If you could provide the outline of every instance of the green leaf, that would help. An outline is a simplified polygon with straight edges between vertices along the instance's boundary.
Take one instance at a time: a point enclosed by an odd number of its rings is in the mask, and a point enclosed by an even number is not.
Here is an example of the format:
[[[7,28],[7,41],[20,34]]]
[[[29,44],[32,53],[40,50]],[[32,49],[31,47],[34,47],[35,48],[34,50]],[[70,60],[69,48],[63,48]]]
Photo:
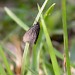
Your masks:
[[[44,19],[45,18],[52,13],[53,9],[54,9],[55,3],[53,3],[48,9],[44,15]]]
[[[45,0],[45,1],[42,6],[41,9],[40,9],[38,14],[37,15],[37,16],[34,21],[33,25],[37,23],[35,22],[39,22],[38,21],[42,12],[48,1],[49,0]]]
[[[6,12],[17,24],[25,30],[26,30],[26,31],[30,28],[20,20],[13,12],[6,7],[4,8]]]
[[[53,46],[52,45],[48,32],[46,26],[46,24],[45,24],[43,16],[41,14],[41,21],[43,29],[46,39],[46,40],[48,47],[48,51],[50,55],[53,67],[55,74],[56,75],[60,75],[60,72],[58,71],[60,71],[56,58]]]
[[[6,66],[6,69],[9,75],[13,75],[12,70],[11,72],[10,66],[7,60],[5,55],[1,46],[0,47],[0,55],[3,61],[5,66]]]
[[[4,69],[1,64],[0,62],[0,75],[7,75],[5,71],[4,70]]]
[[[70,63],[69,54],[68,39],[68,35],[67,28],[66,15],[66,0],[62,0],[62,19],[63,25],[64,37],[64,52],[66,53],[64,53],[66,57],[65,56],[66,60],[66,63],[67,75],[71,75]]]
[[[39,35],[36,45],[34,45],[33,51],[32,64],[32,69],[38,72],[39,72],[39,62],[40,52],[43,45],[42,41],[43,37],[42,34],[42,30],[39,31],[41,32]],[[38,22],[39,19],[41,14],[45,7],[48,1],[49,0],[45,0],[45,1],[42,6],[37,15],[33,24],[33,25],[37,22]],[[41,29],[41,27],[39,28]]]
[[[24,50],[23,56],[22,63],[21,75],[25,75],[24,74],[26,70],[25,66],[26,67],[27,66],[27,62],[25,61],[27,61],[27,57],[29,48],[29,43],[26,43]]]

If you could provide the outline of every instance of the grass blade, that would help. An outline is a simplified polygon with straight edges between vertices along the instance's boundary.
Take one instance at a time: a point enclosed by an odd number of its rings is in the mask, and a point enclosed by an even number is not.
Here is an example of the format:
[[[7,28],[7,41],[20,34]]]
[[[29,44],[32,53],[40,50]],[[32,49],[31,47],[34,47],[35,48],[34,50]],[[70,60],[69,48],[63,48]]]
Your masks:
[[[0,62],[0,75],[7,75],[2,66]]]
[[[48,75],[47,69],[44,63],[43,62],[43,67],[45,74],[46,75]]]
[[[54,8],[55,4],[54,2],[48,9],[44,15],[44,19],[45,18],[49,15],[50,15]]]
[[[64,36],[64,48],[66,59],[66,65],[67,71],[67,75],[71,75],[70,66],[69,51],[68,44],[68,34],[67,29],[66,16],[66,0],[62,0],[62,20],[63,24]]]
[[[46,19],[46,18],[50,13],[51,15],[52,10],[53,11],[55,4],[54,2],[49,8],[44,15],[44,19]],[[56,56],[57,56],[61,59],[63,60],[63,56],[59,51],[55,50],[55,52]],[[43,32],[42,30],[42,34],[39,36],[43,37],[43,34],[42,36]],[[39,10],[39,7],[38,8]]]
[[[56,56],[63,60],[64,59],[62,53],[61,53],[57,50],[54,48],[54,49]]]
[[[37,72],[39,72],[39,64],[40,52],[42,48],[43,44],[41,41],[41,44],[37,46],[38,45],[34,46],[33,51],[32,64],[32,69]]]
[[[34,48],[33,48],[33,57],[32,57],[33,60],[32,60],[32,69],[38,72],[39,69],[39,56],[40,56],[40,51],[43,45],[42,45],[42,43],[41,44],[39,43],[42,40],[42,35],[40,35],[41,37],[38,38],[39,39],[36,45],[34,46]],[[43,11],[48,1],[48,0],[45,0],[35,19],[33,24],[34,25],[35,23],[38,22],[39,19],[42,12]],[[41,31],[42,32],[42,31]],[[40,38],[40,39],[39,38]]]
[[[62,53],[61,53],[56,49],[54,47],[55,55],[62,60],[64,59]],[[46,43],[44,43],[44,46],[45,50],[48,50],[48,46],[47,48]]]
[[[25,69],[27,62],[26,64],[27,58],[27,56],[29,48],[29,43],[26,43],[23,55],[22,64],[21,75],[24,75],[26,69]]]
[[[26,31],[30,28],[20,20],[15,14],[6,7],[4,8],[6,12],[17,24],[25,30],[26,30]]]
[[[49,0],[45,0],[45,1],[42,6],[40,10],[39,11],[39,12],[36,17],[34,21],[33,25],[37,23],[35,22],[39,22],[38,21],[42,12],[48,1]]]
[[[0,47],[0,56],[1,56],[5,66],[6,66],[6,69],[9,75],[13,75],[12,71],[10,70],[10,66],[7,60],[5,55],[1,46]]]
[[[46,40],[49,50],[48,50],[50,55],[53,67],[55,74],[56,75],[60,75],[60,71],[56,58],[53,46],[52,45],[48,32],[46,27],[42,14],[41,17],[41,21],[43,29],[46,39]]]

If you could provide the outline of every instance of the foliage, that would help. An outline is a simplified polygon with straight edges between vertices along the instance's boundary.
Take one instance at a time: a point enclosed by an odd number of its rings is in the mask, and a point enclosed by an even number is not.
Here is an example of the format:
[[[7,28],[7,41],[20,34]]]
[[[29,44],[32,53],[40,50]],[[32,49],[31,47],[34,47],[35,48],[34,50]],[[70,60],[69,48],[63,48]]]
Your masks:
[[[25,4],[20,0],[19,0],[17,6],[16,4],[17,9],[18,7],[20,8],[16,10],[16,7],[13,11],[13,13],[10,8],[5,7],[4,9],[5,11],[8,15],[4,14],[6,15],[5,18],[3,22],[4,26],[7,25],[4,30],[5,35],[0,37],[3,39],[0,44],[0,64],[0,75],[5,75],[9,74],[10,75],[14,75],[16,71],[16,75],[17,74],[26,75],[41,75],[40,72],[41,70],[42,74],[43,75],[60,75],[65,73],[65,71],[66,71],[68,75],[71,75],[71,70],[70,72],[71,67],[75,67],[74,61],[72,60],[74,62],[70,62],[69,56],[69,52],[70,52],[68,46],[69,48],[68,42],[73,43],[70,46],[72,47],[71,50],[74,51],[74,45],[75,43],[72,42],[74,42],[74,38],[70,36],[70,40],[68,37],[69,35],[73,35],[71,34],[69,34],[69,30],[72,29],[73,33],[74,23],[74,9],[75,9],[73,5],[69,6],[70,5],[69,1],[67,5],[66,4],[66,0],[62,0],[62,5],[59,6],[60,2],[61,1],[55,0],[51,1],[47,0],[43,3],[42,4],[43,0],[37,1],[31,0],[26,0],[27,2],[27,4]],[[30,43],[26,43],[24,51],[22,51],[20,47],[21,45],[23,35],[30,27],[30,25],[34,25],[38,20],[40,24],[40,33],[36,44],[32,47],[32,51],[30,51],[29,44]],[[62,34],[64,39],[62,42],[62,43],[58,42],[60,39],[59,38]],[[60,63],[60,59],[62,61],[66,61],[66,66],[65,65],[61,67],[60,64],[64,65],[63,64],[63,62]],[[16,67],[15,70],[15,71],[11,71],[11,64]],[[58,36],[58,41],[56,39],[56,36],[53,35],[60,35]],[[62,69],[64,68],[66,67],[67,71]],[[67,57],[63,57],[63,54],[67,55],[65,56]],[[64,48],[62,48],[63,44],[64,43]],[[68,10],[66,12],[66,8],[70,10]],[[73,41],[70,41],[71,38]],[[73,55],[71,57],[71,58],[74,57]],[[38,11],[36,8],[38,7]],[[7,28],[7,32],[5,31]],[[37,7],[36,6],[35,4],[37,4]],[[62,10],[62,13],[61,15],[61,11]],[[15,1],[16,3],[18,2],[16,1]],[[37,14],[37,16],[34,15]],[[3,36],[7,35],[6,36],[6,37]],[[73,53],[72,52],[71,53],[72,55]],[[66,59],[66,60],[63,59],[67,58]],[[62,9],[61,8],[61,6],[62,6]],[[72,17],[69,16],[71,15]],[[37,3],[38,1],[38,5]],[[40,7],[41,5],[41,9]],[[38,14],[36,13],[38,12]],[[8,16],[9,14],[9,18]],[[9,25],[9,29],[8,27]],[[62,27],[63,25],[63,29]],[[53,36],[54,36],[53,38],[52,37]],[[20,39],[21,37],[21,41]],[[54,38],[54,40],[51,39],[53,39]],[[56,3],[53,3],[54,2]],[[67,31],[68,29],[68,32]]]

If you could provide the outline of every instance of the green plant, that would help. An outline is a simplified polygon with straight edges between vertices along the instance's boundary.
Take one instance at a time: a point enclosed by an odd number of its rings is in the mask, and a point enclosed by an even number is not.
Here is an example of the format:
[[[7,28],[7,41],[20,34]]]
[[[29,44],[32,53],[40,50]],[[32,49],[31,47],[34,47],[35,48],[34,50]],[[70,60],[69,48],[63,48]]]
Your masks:
[[[49,33],[47,29],[47,26],[45,21],[47,18],[53,11],[55,4],[55,3],[52,4],[44,14],[43,11],[45,7],[47,4],[48,0],[45,0],[45,1],[40,9],[39,4],[38,5],[39,12],[36,17],[33,23],[33,25],[37,22],[39,21],[40,25],[40,32],[37,42],[33,47],[32,50],[33,48],[32,54],[33,52],[32,57],[32,61],[30,64],[29,59],[29,43],[26,43],[23,56],[22,65],[22,69],[21,74],[23,75],[27,74],[25,75],[38,75],[39,73],[39,64],[42,63],[41,68],[42,66],[42,69],[46,75],[50,75],[48,74],[52,73],[52,75],[61,75],[61,70],[59,66],[57,61],[56,56],[61,59],[63,60],[64,59],[62,54],[53,47],[52,42],[50,38]],[[66,16],[66,6],[65,2],[66,4],[65,0],[64,1],[62,0],[62,9],[63,7],[62,12],[63,10],[62,15],[63,24],[64,36],[64,48],[66,56],[66,60],[67,66],[66,64],[67,68],[67,74],[70,75],[71,75],[70,68],[70,62],[68,52],[68,36],[67,31]],[[3,56],[3,59],[2,59],[6,68],[7,72],[6,74],[6,72],[0,62],[0,74],[5,75],[10,74],[8,75],[13,75],[12,71],[10,70],[10,66],[8,62],[6,57],[5,56],[4,52],[2,48],[2,46],[0,46],[0,53],[1,59]],[[15,14],[6,7],[4,8],[6,12],[10,17],[11,18],[22,28],[26,31],[29,29],[28,25],[27,25],[20,20]],[[44,50],[43,47],[45,47],[44,44],[46,42],[46,44],[45,45],[47,45],[48,48],[46,50],[47,53],[49,53],[49,57],[51,58],[52,64],[51,64],[43,57],[45,57],[44,53],[45,54],[43,50]],[[40,17],[40,21],[39,19]],[[44,40],[46,39],[46,41]]]
[[[66,0],[62,0],[62,19],[63,25],[64,37],[64,52],[66,53],[64,53],[66,57],[63,58],[66,58],[66,65],[67,71],[67,75],[71,75],[70,66],[69,51],[68,44],[68,35],[67,28],[66,15]]]

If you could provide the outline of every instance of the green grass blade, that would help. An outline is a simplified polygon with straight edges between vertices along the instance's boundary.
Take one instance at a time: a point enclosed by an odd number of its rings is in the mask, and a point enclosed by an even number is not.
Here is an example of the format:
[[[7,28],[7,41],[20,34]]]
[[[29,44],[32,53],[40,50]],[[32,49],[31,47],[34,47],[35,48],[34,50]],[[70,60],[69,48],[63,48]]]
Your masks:
[[[27,67],[26,67],[28,71],[27,75],[32,75],[30,74],[34,75],[38,75],[40,73],[35,72],[34,70]]]
[[[26,30],[26,31],[30,28],[20,20],[13,12],[6,7],[4,8],[6,12],[17,24],[25,30]]]
[[[27,43],[26,42],[24,51],[23,55],[22,64],[21,75],[25,75],[24,74],[26,70],[26,68],[25,68],[27,65],[26,66],[27,62],[26,64],[27,58],[29,47],[29,43]]]
[[[6,69],[9,75],[13,75],[12,71],[10,70],[10,66],[7,60],[5,55],[1,46],[0,47],[0,55],[3,61],[5,66],[6,66]]]
[[[40,52],[42,48],[43,44],[41,41],[41,44],[37,46],[38,45],[34,46],[33,51],[32,64],[32,69],[37,72],[39,72],[39,64]]]
[[[37,23],[39,19],[42,12],[48,1],[49,0],[45,0],[45,1],[42,6],[37,15],[37,16],[34,21],[33,25],[36,24],[36,21]]]
[[[66,0],[62,0],[62,20],[63,24],[64,36],[64,49],[66,57],[66,65],[67,71],[67,75],[71,75],[70,66],[69,51],[68,44],[68,34],[67,29],[66,16]]]
[[[44,15],[44,19],[45,18],[52,13],[53,9],[54,9],[55,3],[53,3],[48,9]]]
[[[33,48],[33,57],[32,58],[33,60],[32,60],[32,69],[38,72],[39,71],[39,56],[40,56],[40,51],[43,45],[42,45],[42,43],[40,44],[40,41],[42,40],[42,36],[38,38],[39,40],[38,40],[37,44],[34,46],[34,48]],[[38,22],[39,18],[40,18],[40,16],[43,10],[43,11],[48,1],[48,0],[45,0],[45,2],[43,4],[40,10],[39,11],[34,21],[33,26],[35,23]],[[40,38],[40,39],[39,38]]]
[[[40,52],[42,49],[44,37],[43,39],[43,30],[41,28],[43,27],[40,27],[40,32],[37,42],[33,48],[32,63],[32,69],[38,72],[39,72],[39,61],[40,59],[39,60],[40,56]]]
[[[62,53],[61,53],[56,49],[54,47],[55,55],[62,60],[64,59]],[[44,46],[45,50],[48,50],[48,46],[47,48],[46,43],[44,43]]]
[[[56,56],[63,60],[64,58],[62,54],[63,53],[61,53],[57,50],[54,48],[54,49]]]
[[[46,18],[50,13],[51,15],[52,10],[53,11],[55,4],[54,2],[49,8],[44,15],[44,19],[46,19]],[[59,51],[55,50],[55,52],[56,56],[57,56],[61,59],[63,59],[63,56]],[[40,36],[43,37],[42,33]],[[39,9],[39,8],[38,7],[38,9]]]
[[[0,62],[0,75],[7,75],[1,64]]]
[[[44,63],[43,62],[43,67],[45,74],[46,75],[48,75],[47,69]]]
[[[41,21],[43,29],[46,39],[46,40],[48,47],[49,51],[48,49],[50,55],[53,67],[55,75],[60,75],[60,71],[56,58],[53,46],[52,45],[48,32],[45,24],[43,16],[41,14]]]

